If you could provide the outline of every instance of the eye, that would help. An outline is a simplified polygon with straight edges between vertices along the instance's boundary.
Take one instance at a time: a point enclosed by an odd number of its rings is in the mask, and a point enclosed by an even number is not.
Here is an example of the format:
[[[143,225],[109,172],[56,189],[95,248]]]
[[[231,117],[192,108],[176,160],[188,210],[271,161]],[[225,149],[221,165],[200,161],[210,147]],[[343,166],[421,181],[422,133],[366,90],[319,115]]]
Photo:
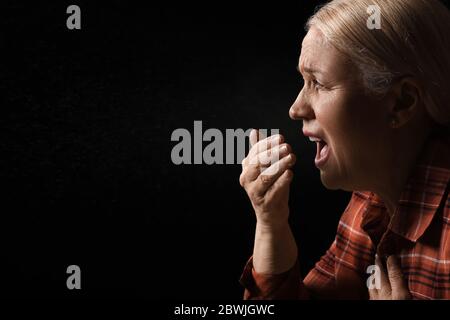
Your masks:
[[[313,80],[312,81],[313,85],[315,89],[323,89],[324,87],[320,82],[315,79]]]

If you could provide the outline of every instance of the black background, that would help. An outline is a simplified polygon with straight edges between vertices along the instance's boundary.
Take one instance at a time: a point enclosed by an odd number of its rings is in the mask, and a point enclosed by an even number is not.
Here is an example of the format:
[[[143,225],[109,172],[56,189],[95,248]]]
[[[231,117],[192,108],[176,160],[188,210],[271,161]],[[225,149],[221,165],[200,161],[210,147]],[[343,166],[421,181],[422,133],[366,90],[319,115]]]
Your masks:
[[[11,1],[2,3],[0,15],[2,60],[0,73],[1,97],[1,202],[0,227],[2,254],[1,290],[4,295],[22,297],[137,297],[157,299],[239,299],[243,294],[238,280],[244,265],[252,250],[255,221],[251,206],[238,181],[241,165],[174,165],[171,161],[171,133],[177,128],[185,128],[192,132],[194,120],[202,120],[204,129],[279,128],[298,156],[291,194],[291,221],[299,246],[303,273],[307,272],[331,244],[339,217],[349,198],[348,193],[324,190],[313,162],[316,147],[301,134],[301,123],[289,120],[288,110],[303,84],[296,70],[305,23],[319,1],[274,2],[249,4],[222,2],[203,4],[166,2],[161,4],[121,1],[42,2],[38,4]],[[82,289],[70,291],[66,286],[66,267],[73,263],[82,269]],[[82,30],[66,29],[66,7],[75,3],[81,7]]]

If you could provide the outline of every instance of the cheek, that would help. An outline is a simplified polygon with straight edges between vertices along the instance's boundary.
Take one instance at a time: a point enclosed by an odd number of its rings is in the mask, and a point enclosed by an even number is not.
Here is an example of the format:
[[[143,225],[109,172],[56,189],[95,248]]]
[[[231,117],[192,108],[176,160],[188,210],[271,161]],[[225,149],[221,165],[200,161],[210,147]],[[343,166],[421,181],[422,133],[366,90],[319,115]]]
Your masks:
[[[364,96],[354,95],[343,95],[340,97],[336,97],[335,103],[329,115],[334,119],[332,127],[336,134],[345,137],[346,141],[350,141],[354,144],[359,145],[361,142],[366,144],[376,141],[380,136],[379,134],[385,122],[384,106],[374,102]]]
[[[335,94],[325,101],[317,111],[316,114],[317,119],[329,140],[329,143],[335,156],[335,160],[340,167],[352,166],[356,162],[360,161],[365,157],[367,146],[372,144],[378,125],[379,114],[374,107],[367,105],[367,101],[343,94]]]
[[[386,122],[387,113],[386,106],[383,102],[377,101],[370,97],[364,96],[356,96],[349,100],[346,116],[353,122],[356,132],[368,139],[372,139],[377,137],[377,133],[381,131],[383,126]]]
[[[316,110],[316,117],[320,126],[325,132],[331,142],[345,141],[346,137],[351,133],[354,132],[355,124],[360,122],[360,116],[355,111],[361,112],[357,108],[353,108],[349,100],[342,94],[337,93],[333,94],[331,93],[325,96],[324,96],[319,106]]]

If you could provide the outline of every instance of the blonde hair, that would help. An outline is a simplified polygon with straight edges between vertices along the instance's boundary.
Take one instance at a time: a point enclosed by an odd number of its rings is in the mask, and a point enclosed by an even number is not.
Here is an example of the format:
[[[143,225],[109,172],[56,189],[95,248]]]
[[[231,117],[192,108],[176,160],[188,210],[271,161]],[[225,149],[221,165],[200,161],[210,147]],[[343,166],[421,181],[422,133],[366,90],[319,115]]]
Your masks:
[[[355,63],[361,73],[365,88],[371,93],[385,95],[395,77],[412,76],[421,84],[424,94],[423,99],[429,114],[434,121],[441,125],[448,126],[450,121],[450,12],[443,4],[436,0],[333,0],[322,7],[308,20],[306,28],[315,27],[322,32],[327,42],[343,53]],[[381,16],[381,29],[368,29],[367,22],[370,16],[367,9],[373,5],[379,6]]]

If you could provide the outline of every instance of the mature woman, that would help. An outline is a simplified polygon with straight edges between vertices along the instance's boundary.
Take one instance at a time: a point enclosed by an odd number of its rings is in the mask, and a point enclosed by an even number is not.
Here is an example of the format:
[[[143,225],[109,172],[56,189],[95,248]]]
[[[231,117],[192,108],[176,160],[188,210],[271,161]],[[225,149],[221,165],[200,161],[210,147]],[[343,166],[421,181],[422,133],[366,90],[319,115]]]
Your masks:
[[[437,0],[333,0],[320,9],[307,23],[308,32],[303,41],[298,68],[304,79],[304,86],[289,112],[291,119],[303,121],[303,134],[317,144],[316,165],[320,171],[322,183],[328,188],[353,191],[353,195],[339,223],[335,240],[327,252],[304,279],[300,276],[296,244],[288,223],[289,209],[288,205],[289,189],[293,174],[290,170],[296,159],[281,135],[258,140],[258,131],[251,132],[252,149],[244,160],[240,182],[251,200],[257,219],[253,256],[248,262],[241,277],[246,299],[344,298],[351,299],[450,299],[450,205],[448,192],[450,173],[449,123],[450,119],[450,12]],[[381,29],[367,27],[372,4],[381,15]],[[274,160],[267,165],[261,159],[267,157]],[[368,268],[374,272],[369,280]]]

